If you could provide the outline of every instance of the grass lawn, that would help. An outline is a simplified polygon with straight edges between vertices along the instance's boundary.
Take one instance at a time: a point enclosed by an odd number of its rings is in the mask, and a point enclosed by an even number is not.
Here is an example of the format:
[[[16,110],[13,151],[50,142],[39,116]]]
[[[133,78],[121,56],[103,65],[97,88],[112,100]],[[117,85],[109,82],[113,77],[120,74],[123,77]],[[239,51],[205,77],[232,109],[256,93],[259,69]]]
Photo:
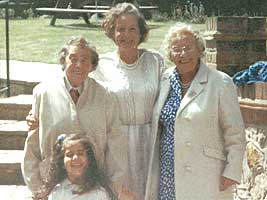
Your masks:
[[[14,19],[10,20],[10,59],[14,60],[50,63],[57,63],[57,53],[63,45],[71,36],[80,35],[84,36],[96,46],[99,53],[115,50],[115,46],[111,40],[105,36],[100,25],[89,27],[86,25],[82,19],[58,19],[55,27],[49,26],[50,19],[36,18],[30,18],[32,19],[20,20]],[[142,45],[142,47],[160,50],[161,43],[169,27],[175,23],[174,21],[164,22],[155,22],[149,21],[148,23],[151,29],[148,41]],[[0,18],[0,59],[5,59],[5,20]],[[205,27],[202,23],[201,25],[194,25],[199,31],[204,31]]]

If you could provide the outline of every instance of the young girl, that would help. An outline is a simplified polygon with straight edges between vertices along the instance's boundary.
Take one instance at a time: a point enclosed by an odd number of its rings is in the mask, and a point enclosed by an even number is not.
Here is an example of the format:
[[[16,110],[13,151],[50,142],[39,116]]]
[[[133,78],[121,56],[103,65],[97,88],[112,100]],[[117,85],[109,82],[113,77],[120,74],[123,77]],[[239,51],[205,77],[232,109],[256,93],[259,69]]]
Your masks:
[[[58,136],[58,137],[56,142],[54,146],[53,152],[52,159],[49,170],[49,176],[47,180],[45,185],[48,191],[51,191],[48,197],[48,200],[73,200],[71,199],[80,200],[109,200],[113,199],[111,190],[108,186],[108,182],[107,179],[98,168],[97,162],[92,148],[89,142],[84,135],[80,134],[72,134],[68,135],[62,134]]]

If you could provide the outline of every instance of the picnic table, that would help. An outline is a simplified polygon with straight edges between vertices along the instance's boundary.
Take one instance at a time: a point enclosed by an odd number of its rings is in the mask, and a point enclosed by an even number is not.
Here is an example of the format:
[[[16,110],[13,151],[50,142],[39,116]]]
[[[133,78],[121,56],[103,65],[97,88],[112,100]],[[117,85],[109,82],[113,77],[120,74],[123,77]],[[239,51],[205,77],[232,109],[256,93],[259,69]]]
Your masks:
[[[86,5],[84,6],[83,7],[83,8],[88,9],[109,9],[112,7],[110,6],[93,5]],[[158,9],[158,6],[139,6],[138,8],[142,10],[147,10]]]
[[[97,13],[104,13],[108,12],[108,10],[100,9],[74,9],[70,8],[72,9],[65,8],[67,9],[61,8],[36,8],[36,11],[51,13],[53,14],[54,13],[82,13],[80,14],[86,13],[90,13],[88,14],[92,13],[94,14]]]
[[[138,7],[143,14],[146,19],[151,19],[152,16],[151,11],[153,10],[157,10],[158,8],[158,6],[150,6],[146,5],[148,6],[138,6]],[[95,4],[97,5],[86,5],[82,7],[85,9],[109,9],[113,6],[107,6],[99,5]]]
[[[84,11],[83,6],[89,3],[90,3],[91,0],[57,0],[57,1],[54,8],[43,7],[41,8],[37,8],[34,10],[38,13],[42,13],[50,15],[53,15],[52,19],[50,21],[50,25],[53,26],[55,25],[56,19],[61,17],[64,16],[72,16],[70,17],[77,16],[82,16],[84,20],[87,24],[90,24],[89,20],[89,16],[95,13],[87,9],[87,11]]]
[[[55,25],[56,18],[57,18],[55,14],[58,13],[78,14],[84,14],[83,17],[86,23],[89,24],[90,24],[88,16],[86,14],[92,15],[93,14],[104,13],[108,12],[108,10],[100,9],[81,9],[65,8],[67,9],[61,8],[36,8],[35,10],[39,12],[41,12],[54,15],[50,22],[50,25],[53,26]]]
[[[65,14],[71,14],[69,15],[77,14],[81,15],[86,23],[86,24],[90,24],[89,19],[89,17],[93,15],[94,14],[103,14],[109,12],[110,7],[112,6],[106,5],[98,5],[98,1],[96,0],[94,1],[94,5],[88,5],[89,1],[90,0],[81,0],[77,1],[71,0],[57,0],[57,2],[55,6],[55,8],[46,8],[48,7],[42,8],[37,8],[34,10],[40,13],[45,13],[50,15],[54,15],[50,22],[50,26],[54,26],[57,18],[64,13]],[[139,9],[143,11],[147,10],[158,9],[158,7],[156,6],[138,6]],[[145,11],[144,14],[145,16]]]
[[[96,5],[86,5],[82,7],[85,9],[109,9],[112,7],[108,6]]]

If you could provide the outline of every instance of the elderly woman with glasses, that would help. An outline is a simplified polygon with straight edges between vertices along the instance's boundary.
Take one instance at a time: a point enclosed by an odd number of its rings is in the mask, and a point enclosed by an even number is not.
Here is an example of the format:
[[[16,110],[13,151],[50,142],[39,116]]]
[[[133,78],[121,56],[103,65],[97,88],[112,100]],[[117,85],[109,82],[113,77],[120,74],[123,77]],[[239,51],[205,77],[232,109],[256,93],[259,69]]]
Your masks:
[[[244,150],[244,127],[237,98],[236,89],[230,77],[226,74],[210,68],[201,60],[205,49],[204,45],[199,35],[191,29],[191,27],[185,24],[178,24],[170,29],[165,41],[167,54],[170,60],[175,66],[166,70],[161,79],[160,92],[154,111],[152,122],[152,136],[151,141],[152,147],[152,156],[150,162],[147,187],[146,190],[146,200],[206,200],[231,199],[231,192],[232,186],[240,181],[242,161]]]

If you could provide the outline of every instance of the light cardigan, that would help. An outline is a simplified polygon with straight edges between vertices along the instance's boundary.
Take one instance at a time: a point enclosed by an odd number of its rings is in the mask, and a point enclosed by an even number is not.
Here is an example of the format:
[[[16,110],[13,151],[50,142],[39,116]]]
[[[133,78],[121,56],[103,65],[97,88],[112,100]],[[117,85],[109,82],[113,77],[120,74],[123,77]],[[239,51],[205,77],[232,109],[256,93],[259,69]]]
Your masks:
[[[236,89],[230,77],[224,73],[213,69],[208,68],[205,64],[201,62],[200,67],[190,87],[182,100],[179,108],[177,112],[174,128],[174,159],[175,191],[177,200],[216,200],[219,195],[219,183],[221,175],[239,182],[241,177],[242,161],[245,146],[244,139],[244,126],[241,115],[238,101]],[[157,102],[154,108],[152,123],[151,149],[152,149],[145,200],[157,200],[159,188],[159,175],[160,171],[159,166],[159,140],[162,129],[159,125],[159,119],[160,113],[169,93],[170,87],[169,77],[175,68],[169,68],[163,75],[161,79],[160,92]]]
[[[84,83],[83,90],[76,105],[73,102],[70,95],[65,86],[63,76],[49,82],[41,83],[35,87],[33,91],[34,99],[32,106],[32,110],[35,117],[39,118],[39,130],[30,131],[26,140],[24,152],[24,159],[22,163],[22,170],[25,182],[30,189],[34,194],[39,191],[44,179],[46,178],[53,146],[58,135],[62,133],[77,133],[84,132],[93,145],[96,158],[101,169],[105,171],[113,183],[118,183],[125,173],[123,165],[126,161],[125,146],[126,142],[124,137],[119,130],[119,121],[117,115],[117,104],[115,99],[111,93],[98,84],[92,79],[88,78]]]

